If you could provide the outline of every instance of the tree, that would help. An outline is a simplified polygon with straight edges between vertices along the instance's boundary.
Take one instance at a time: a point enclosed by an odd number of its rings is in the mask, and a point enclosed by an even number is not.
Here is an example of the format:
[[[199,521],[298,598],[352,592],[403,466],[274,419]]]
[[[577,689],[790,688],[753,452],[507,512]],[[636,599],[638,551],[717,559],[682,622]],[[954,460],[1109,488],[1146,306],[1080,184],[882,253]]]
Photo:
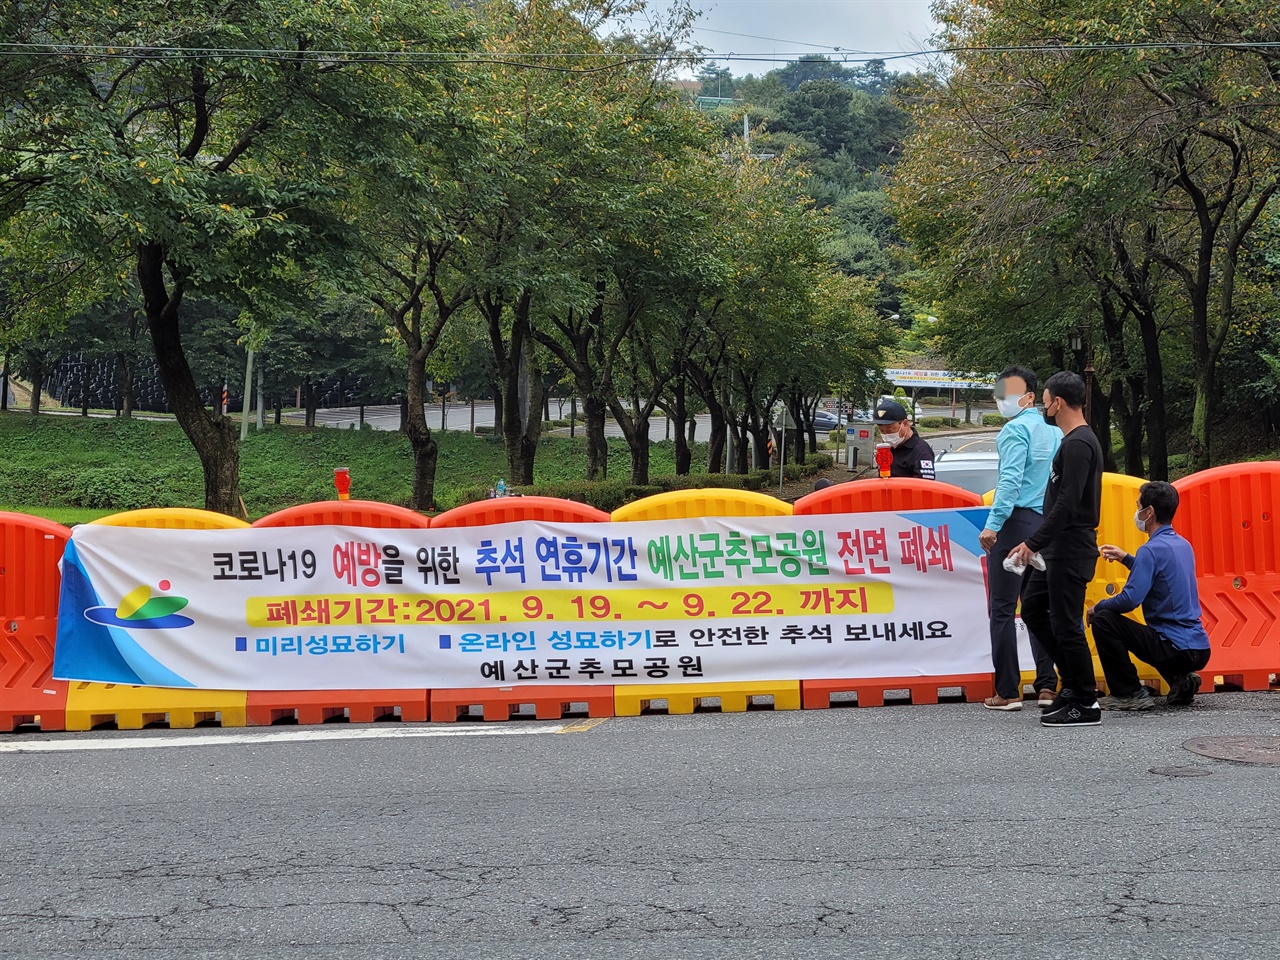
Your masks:
[[[352,238],[336,209],[353,168],[396,155],[410,127],[420,136],[448,136],[435,111],[405,113],[405,91],[415,92],[414,105],[427,104],[451,77],[447,66],[413,69],[335,51],[436,51],[466,47],[459,14],[448,5],[404,0],[352,0],[339,4],[260,0],[215,9],[192,0],[170,3],[159,20],[152,4],[87,0],[72,7],[41,5],[32,35],[41,39],[41,63],[57,67],[27,74],[0,126],[0,140],[21,169],[20,211],[6,223],[5,250],[21,252],[28,261],[67,259],[87,275],[117,277],[128,267],[135,274],[162,381],[171,407],[202,461],[207,508],[230,513],[239,512],[238,447],[235,425],[206,408],[193,379],[179,324],[188,295],[214,295],[264,327],[281,308],[306,299],[304,279],[315,272],[329,277],[346,271]],[[85,36],[111,38],[111,52],[81,47]]]

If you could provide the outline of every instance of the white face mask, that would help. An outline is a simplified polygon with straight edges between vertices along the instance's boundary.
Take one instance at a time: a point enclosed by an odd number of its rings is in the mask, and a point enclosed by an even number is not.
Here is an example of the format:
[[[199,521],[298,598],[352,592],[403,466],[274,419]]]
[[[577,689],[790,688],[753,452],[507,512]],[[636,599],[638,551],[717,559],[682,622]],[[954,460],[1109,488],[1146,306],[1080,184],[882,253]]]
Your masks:
[[[1141,532],[1146,533],[1146,522],[1140,519],[1140,514],[1147,508],[1143,507],[1139,507],[1135,512],[1134,517],[1134,522],[1136,526]]]
[[[909,428],[900,433],[892,434],[881,431],[881,435],[884,441],[888,443],[890,446],[895,448],[905,441],[910,434]]]
[[[1021,397],[1011,396],[1006,396],[996,400],[997,409],[1002,417],[1010,419],[1018,415],[1023,409],[1020,404]]]

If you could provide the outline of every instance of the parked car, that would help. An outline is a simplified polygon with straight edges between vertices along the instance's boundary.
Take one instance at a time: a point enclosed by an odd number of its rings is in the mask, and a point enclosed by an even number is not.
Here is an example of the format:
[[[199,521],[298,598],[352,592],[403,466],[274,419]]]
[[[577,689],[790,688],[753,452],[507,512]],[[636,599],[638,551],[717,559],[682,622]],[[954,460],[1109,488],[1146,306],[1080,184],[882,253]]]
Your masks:
[[[819,409],[815,412],[813,421],[816,431],[821,433],[843,428],[845,424],[844,420],[829,411]]]
[[[943,451],[934,461],[935,475],[936,479],[962,488],[979,495],[983,495],[995,489],[998,475],[998,454],[993,451]]]

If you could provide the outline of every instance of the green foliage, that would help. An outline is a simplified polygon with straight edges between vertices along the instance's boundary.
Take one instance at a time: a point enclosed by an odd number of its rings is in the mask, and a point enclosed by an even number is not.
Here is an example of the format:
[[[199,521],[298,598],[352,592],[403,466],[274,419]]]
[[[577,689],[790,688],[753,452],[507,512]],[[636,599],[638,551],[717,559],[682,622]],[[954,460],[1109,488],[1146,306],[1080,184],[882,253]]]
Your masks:
[[[930,416],[926,416],[919,419],[918,426],[925,429],[934,429],[953,428],[961,426],[963,422],[961,419],[952,417]]]

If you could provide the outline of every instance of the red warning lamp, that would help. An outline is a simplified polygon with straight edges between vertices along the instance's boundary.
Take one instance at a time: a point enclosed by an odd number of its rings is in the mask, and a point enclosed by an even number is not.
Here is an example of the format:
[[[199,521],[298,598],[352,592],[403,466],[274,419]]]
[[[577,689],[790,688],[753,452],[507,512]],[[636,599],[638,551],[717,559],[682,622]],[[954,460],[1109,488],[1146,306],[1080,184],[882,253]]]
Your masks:
[[[338,467],[334,469],[334,485],[338,495],[338,500],[349,500],[351,483],[350,472],[349,468],[345,467]]]
[[[879,472],[880,477],[886,479],[890,477],[893,456],[891,446],[887,443],[877,443],[875,455],[875,459]]]

